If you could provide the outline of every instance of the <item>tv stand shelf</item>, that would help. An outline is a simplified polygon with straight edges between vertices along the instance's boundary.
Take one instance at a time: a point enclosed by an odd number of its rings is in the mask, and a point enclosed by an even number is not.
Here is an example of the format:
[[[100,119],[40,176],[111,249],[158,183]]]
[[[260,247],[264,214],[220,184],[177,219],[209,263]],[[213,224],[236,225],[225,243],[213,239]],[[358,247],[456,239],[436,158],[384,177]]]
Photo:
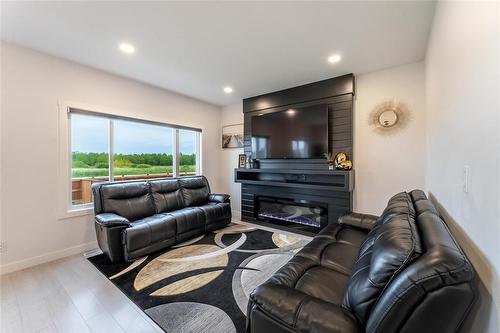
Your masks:
[[[235,182],[245,184],[254,185],[271,186],[323,190],[344,191],[352,192],[354,185],[354,171],[324,170],[305,170],[283,169],[263,169],[237,168],[234,172],[234,178]]]

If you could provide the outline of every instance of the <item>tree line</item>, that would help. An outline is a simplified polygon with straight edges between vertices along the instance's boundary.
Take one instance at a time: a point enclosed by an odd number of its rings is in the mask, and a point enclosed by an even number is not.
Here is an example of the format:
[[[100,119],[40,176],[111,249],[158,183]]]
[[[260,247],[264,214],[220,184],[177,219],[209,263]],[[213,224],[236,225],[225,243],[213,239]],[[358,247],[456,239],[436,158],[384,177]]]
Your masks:
[[[173,155],[164,153],[145,153],[141,154],[114,154],[114,163],[115,167],[135,167],[158,166],[169,166],[173,165]],[[81,152],[72,152],[72,162],[74,168],[108,168],[109,154],[107,153]],[[196,154],[184,154],[180,153],[179,165],[196,165]]]

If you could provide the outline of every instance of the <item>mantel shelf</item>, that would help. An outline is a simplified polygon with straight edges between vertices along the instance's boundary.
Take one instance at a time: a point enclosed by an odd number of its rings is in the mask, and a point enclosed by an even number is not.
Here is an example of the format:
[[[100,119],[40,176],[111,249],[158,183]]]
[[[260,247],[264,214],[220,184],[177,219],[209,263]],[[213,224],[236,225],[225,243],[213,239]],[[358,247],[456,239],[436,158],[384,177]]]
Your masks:
[[[264,168],[260,169],[242,168],[236,168],[234,171],[234,181],[238,183],[250,185],[298,188],[304,189],[352,192],[354,184],[354,171],[310,169],[292,169]]]
[[[345,191],[345,188],[343,186],[327,185],[319,185],[307,183],[291,182],[270,181],[250,180],[235,180],[236,183],[267,186],[289,187],[296,188],[302,188],[322,190],[332,190]]]
[[[347,175],[354,172],[351,170],[315,170],[307,169],[309,170],[303,169],[302,170],[296,169],[276,169],[266,168],[262,169],[252,168],[235,168],[236,173],[237,172],[260,173],[288,174],[303,174],[334,175]]]

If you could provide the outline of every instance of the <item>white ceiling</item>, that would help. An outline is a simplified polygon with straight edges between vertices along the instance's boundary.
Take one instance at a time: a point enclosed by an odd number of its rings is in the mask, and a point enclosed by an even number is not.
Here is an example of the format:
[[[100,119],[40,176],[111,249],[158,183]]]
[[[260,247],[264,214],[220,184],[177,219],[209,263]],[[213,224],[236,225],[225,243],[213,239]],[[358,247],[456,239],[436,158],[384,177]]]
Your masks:
[[[153,85],[171,90],[218,105],[228,105],[252,96],[353,72],[357,74],[423,60],[433,17],[435,3],[426,1],[348,2],[34,2],[1,2],[1,33],[2,39]],[[125,40],[136,46],[136,54],[126,55],[118,51],[118,43]],[[343,59],[336,65],[328,64],[327,57],[333,53],[340,53]],[[234,92],[228,96],[222,90],[225,85],[233,86]]]

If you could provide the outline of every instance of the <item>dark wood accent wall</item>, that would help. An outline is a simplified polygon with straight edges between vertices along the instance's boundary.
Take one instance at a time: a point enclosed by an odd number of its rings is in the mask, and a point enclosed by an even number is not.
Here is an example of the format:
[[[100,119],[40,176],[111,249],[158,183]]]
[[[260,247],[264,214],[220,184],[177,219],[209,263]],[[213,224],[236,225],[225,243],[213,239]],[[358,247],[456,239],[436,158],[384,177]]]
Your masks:
[[[335,154],[341,151],[345,152],[351,159],[353,154],[353,102],[355,91],[355,81],[353,73],[342,76],[250,98],[243,99],[244,125],[244,151],[247,156],[252,156],[251,138],[252,136],[251,117],[256,115],[286,110],[290,108],[298,108],[323,104],[328,106],[328,149]],[[336,218],[341,214],[352,209],[352,188],[354,181],[354,171],[350,171],[349,176],[350,183],[348,190],[340,190],[336,188],[329,189],[293,188],[274,186],[262,182],[262,186],[256,182],[251,184],[242,182],[242,202],[241,211],[243,220],[255,221],[254,199],[256,195],[270,195],[321,202],[327,203],[332,213],[331,218]],[[308,171],[319,170],[329,170],[325,159],[309,159],[305,160],[285,159],[264,159],[259,161],[259,169],[290,170],[296,170],[298,174],[308,174]]]
[[[353,73],[308,84],[266,94],[249,98],[243,100],[243,112],[260,111],[270,108],[320,100],[325,98],[349,94],[354,95],[355,89],[355,82]]]
[[[329,151],[331,151],[335,154],[342,151],[346,153],[351,159],[353,155],[353,95],[349,94],[334,98],[334,101],[328,105],[328,125]]]

